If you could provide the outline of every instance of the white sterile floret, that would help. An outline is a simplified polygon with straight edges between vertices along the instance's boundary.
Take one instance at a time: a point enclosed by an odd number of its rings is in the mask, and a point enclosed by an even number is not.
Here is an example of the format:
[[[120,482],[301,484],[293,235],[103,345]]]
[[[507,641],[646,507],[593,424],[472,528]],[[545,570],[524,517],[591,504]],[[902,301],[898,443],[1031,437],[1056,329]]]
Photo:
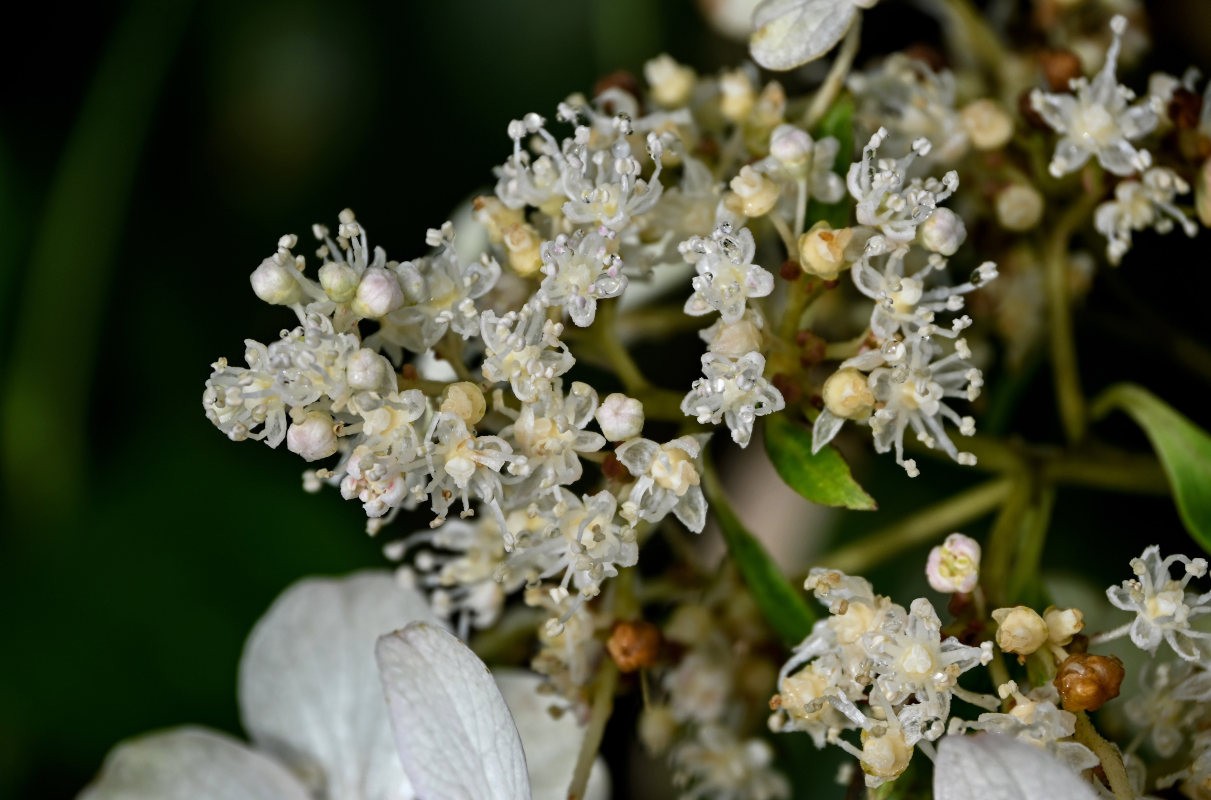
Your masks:
[[[448,222],[440,229],[430,229],[425,242],[438,249],[430,256],[400,264],[397,269],[406,304],[383,319],[380,330],[366,340],[371,347],[380,340],[386,345],[421,353],[433,346],[451,329],[465,339],[479,334],[480,315],[475,301],[494,287],[501,273],[499,265],[486,254],[479,260],[464,264],[454,246],[454,227]]]
[[[639,400],[620,393],[612,393],[605,398],[595,412],[595,417],[606,439],[612,442],[620,442],[640,435],[645,420],[643,404]]]
[[[736,358],[710,353],[702,355],[703,378],[697,379],[681,404],[681,412],[697,418],[699,423],[717,424],[724,420],[732,433],[733,440],[742,447],[746,447],[751,437],[756,417],[780,411],[786,406],[780,392],[763,377],[765,359],[759,352],[750,352]]]
[[[615,233],[604,226],[593,230],[579,230],[570,237],[562,234],[541,246],[542,270],[545,275],[536,298],[547,305],[563,307],[577,326],[584,327],[593,324],[598,299],[619,297],[627,286],[627,279],[622,273],[622,259],[611,249]]]
[[[947,172],[942,179],[908,179],[907,172],[914,159],[931,151],[930,141],[922,138],[913,141],[911,152],[897,160],[876,158],[878,150],[888,135],[886,128],[880,128],[864,147],[861,160],[851,165],[847,177],[847,186],[852,197],[857,200],[856,217],[859,223],[879,228],[887,240],[895,244],[909,243],[916,237],[918,226],[929,218],[941,202],[953,194],[959,183],[956,171]]]
[[[774,70],[789,70],[820,57],[833,48],[851,26],[859,8],[871,8],[878,0],[765,0],[753,11],[750,50],[754,60],[764,68]]]
[[[1211,612],[1211,591],[1199,594],[1185,590],[1192,579],[1205,577],[1209,566],[1205,559],[1174,555],[1162,558],[1158,546],[1152,545],[1130,563],[1136,577],[1107,589],[1107,597],[1115,607],[1137,614],[1134,620],[1120,628],[1097,637],[1094,642],[1104,642],[1129,634],[1132,642],[1142,650],[1153,654],[1162,641],[1166,642],[1180,658],[1193,662],[1205,660],[1211,653],[1211,633],[1193,628],[1193,619]],[[1171,578],[1170,569],[1176,563],[1184,568],[1180,579]]]
[[[616,456],[635,479],[626,496],[620,514],[634,526],[640,519],[656,523],[672,512],[691,531],[700,533],[705,524],[707,504],[701,488],[700,461],[702,443],[699,438],[687,435],[676,438],[662,445],[647,439],[631,439],[617,448]]]
[[[929,584],[934,590],[945,593],[971,593],[978,583],[981,552],[980,544],[970,537],[960,533],[951,533],[942,544],[931,549],[927,560],[926,573]]]
[[[755,252],[755,243],[752,233],[745,227],[734,233],[731,224],[725,223],[717,227],[709,238],[696,236],[681,243],[679,249],[686,261],[694,265],[698,274],[692,280],[694,292],[686,302],[684,312],[697,317],[717,310],[726,322],[736,322],[744,314],[746,298],[766,297],[773,289],[773,276],[765,269],[751,262]]]
[[[549,390],[540,394],[534,401],[524,403],[514,422],[500,431],[500,436],[511,445],[518,460],[513,469],[522,477],[512,487],[511,503],[515,505],[528,502],[542,492],[574,483],[583,475],[580,454],[599,451],[607,441],[601,434],[584,429],[593,418],[597,405],[597,394],[589,385],[573,381],[565,398],[561,381],[556,379]]]
[[[481,368],[484,379],[491,383],[508,381],[516,397],[523,402],[531,402],[550,386],[552,381],[569,370],[576,361],[559,337],[564,326],[547,319],[543,305],[530,303],[518,311],[511,311],[499,317],[491,310],[485,311],[481,318],[481,328],[485,354]]]
[[[1075,93],[1045,93],[1037,89],[1030,94],[1031,104],[1051,128],[1062,134],[1049,167],[1050,173],[1057,178],[1080,169],[1092,155],[1108,171],[1118,175],[1127,175],[1150,167],[1151,157],[1147,150],[1138,149],[1130,143],[1154,130],[1159,122],[1160,100],[1149,95],[1133,105],[1128,105],[1135,97],[1134,92],[1118,83],[1116,75],[1117,61],[1127,23],[1126,18],[1120,15],[1111,20],[1113,39],[1102,70],[1090,81],[1083,77],[1074,79],[1071,86]]]
[[[1173,203],[1177,195],[1189,192],[1190,186],[1172,170],[1157,166],[1144,172],[1140,180],[1124,180],[1115,187],[1115,199],[1098,205],[1094,218],[1095,228],[1107,238],[1107,256],[1111,264],[1117,265],[1132,246],[1132,233],[1150,228],[1163,234],[1172,230],[1175,221],[1179,223],[1187,236],[1194,237],[1198,229],[1196,223]]]

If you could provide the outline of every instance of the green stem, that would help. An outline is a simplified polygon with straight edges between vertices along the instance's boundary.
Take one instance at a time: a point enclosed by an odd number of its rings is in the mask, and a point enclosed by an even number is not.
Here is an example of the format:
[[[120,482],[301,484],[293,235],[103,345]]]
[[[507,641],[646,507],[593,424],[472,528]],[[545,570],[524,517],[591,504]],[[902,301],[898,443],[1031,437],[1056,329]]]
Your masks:
[[[1037,577],[1055,499],[1055,486],[1044,482],[1034,487],[1033,498],[1025,516],[1022,533],[1017,543],[1017,553],[1007,584],[1007,597],[1012,602],[1019,601],[1031,580]]]
[[[1044,253],[1045,275],[1049,322],[1049,346],[1057,403],[1065,436],[1070,444],[1083,438],[1087,425],[1085,401],[1081,385],[1072,321],[1069,291],[1068,246],[1074,230],[1087,218],[1093,207],[1101,198],[1101,191],[1094,190],[1084,195],[1064,212],[1049,236]]]
[[[907,517],[853,544],[835,551],[823,558],[820,565],[850,573],[859,573],[907,549],[933,540],[942,532],[956,529],[992,511],[1009,496],[1013,483],[1010,478],[997,478],[962,492]]]
[[[434,350],[441,358],[449,364],[456,374],[460,381],[476,383],[476,379],[470,372],[463,359],[464,343],[461,337],[452,331],[446,333],[444,338],[436,344]]]
[[[1012,62],[998,35],[993,31],[981,13],[967,0],[940,0],[939,5],[945,18],[952,22],[952,34],[966,39],[966,46],[957,47],[958,52],[973,54],[980,61],[988,72],[996,77],[998,81],[1005,83],[1002,71]]]
[[[569,800],[582,800],[593,765],[600,748],[606,726],[612,713],[615,693],[619,678],[619,670],[613,659],[606,659],[603,663],[597,678],[597,682],[588,723],[585,729],[581,748],[578,754],[567,796]]]
[[[628,393],[634,396],[641,394],[650,387],[650,383],[641,372],[628,351],[626,350],[617,334],[615,323],[617,312],[617,303],[600,303],[597,313],[597,323],[589,329],[592,343],[605,358],[623,383]]]
[[[844,42],[825,79],[813,97],[803,119],[804,127],[811,131],[824,116],[843,87],[860,44],[862,14],[855,14],[854,20],[847,33]]]
[[[1010,482],[1011,489],[1006,496],[1000,512],[989,535],[981,561],[981,573],[980,580],[989,601],[995,608],[1006,605],[1006,590],[1010,568],[1014,561],[1015,547],[1032,495],[1031,481],[1024,470],[1005,480]]]
[[[1116,800],[1133,800],[1136,796],[1131,787],[1124,763],[1118,750],[1096,730],[1085,711],[1076,711],[1075,740],[1086,746],[1098,757]]]

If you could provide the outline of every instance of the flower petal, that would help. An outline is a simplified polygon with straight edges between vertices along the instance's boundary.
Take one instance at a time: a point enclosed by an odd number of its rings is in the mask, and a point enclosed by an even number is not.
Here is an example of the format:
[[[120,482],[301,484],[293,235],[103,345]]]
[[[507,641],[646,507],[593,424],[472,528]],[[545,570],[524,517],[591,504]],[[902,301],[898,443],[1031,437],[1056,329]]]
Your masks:
[[[227,800],[308,800],[309,796],[304,787],[280,765],[226,735],[199,728],[184,727],[145,735],[120,743],[109,753],[96,780],[80,794],[77,800],[196,800],[200,798],[223,798]]]
[[[534,800],[565,800],[583,737],[583,730],[577,723],[574,714],[566,713],[556,719],[549,714],[550,696],[537,694],[537,689],[543,680],[539,675],[522,670],[495,670],[495,680],[512,714],[522,740]],[[606,800],[610,792],[609,775],[604,761],[599,758],[594,764],[583,800]]]
[[[820,57],[837,44],[847,31],[857,11],[853,0],[767,0],[754,11],[753,25],[755,29],[750,39],[750,50],[754,60],[763,67],[773,70],[788,70]]]
[[[950,735],[943,738],[938,745],[934,779],[934,800],[1032,800],[1044,798],[1064,798],[1068,800],[1097,800],[1097,795],[1090,784],[1043,750],[1009,737],[990,733],[973,736]]]
[[[440,627],[418,622],[378,639],[376,654],[401,762],[418,795],[433,800],[527,800],[531,797],[525,758],[517,728],[489,670],[470,649]]]
[[[435,620],[421,594],[400,588],[388,571],[358,573],[342,579],[310,578],[294,584],[279,597],[251,632],[240,663],[239,698],[243,723],[257,748],[273,754],[298,773],[314,777],[317,791],[332,799],[391,800],[414,797],[397,757],[378,678],[373,651],[378,636],[415,620]]]

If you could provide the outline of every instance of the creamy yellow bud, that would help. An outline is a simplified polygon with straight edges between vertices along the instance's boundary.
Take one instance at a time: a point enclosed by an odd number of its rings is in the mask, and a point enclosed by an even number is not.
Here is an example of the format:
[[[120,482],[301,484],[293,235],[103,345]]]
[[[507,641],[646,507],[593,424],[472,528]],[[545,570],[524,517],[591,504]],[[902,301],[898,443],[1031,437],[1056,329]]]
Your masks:
[[[1054,644],[1062,646],[1068,645],[1076,634],[1084,628],[1083,612],[1078,608],[1060,609],[1053,606],[1046,609],[1043,616],[1047,626],[1050,640]]]
[[[756,101],[756,94],[748,74],[742,69],[736,69],[723,73],[719,80],[720,98],[720,111],[725,117],[733,122],[743,122],[749,115]]]
[[[730,184],[731,189],[740,199],[740,207],[745,215],[751,217],[759,217],[770,211],[776,203],[780,194],[780,187],[776,183],[749,166],[744,166]]]
[[[822,392],[825,406],[833,415],[849,419],[861,419],[866,417],[874,406],[875,398],[869,385],[867,376],[856,369],[848,367],[839,370],[827,379]]]
[[[964,107],[960,113],[961,122],[973,146],[979,150],[993,150],[1003,147],[1012,137],[1014,131],[1013,120],[1000,104],[993,100],[985,98],[977,100]]]
[[[474,217],[487,231],[490,241],[495,244],[499,244],[503,241],[506,231],[513,226],[524,223],[524,215],[521,209],[512,209],[506,206],[496,197],[488,196],[479,196],[473,200]]]
[[[341,262],[330,262],[323,265],[319,270],[318,275],[321,286],[329,298],[335,303],[349,303],[355,295],[360,281],[360,277],[355,269],[349,265]]]
[[[665,53],[644,64],[644,75],[649,85],[651,97],[657,104],[667,107],[678,107],[686,104],[696,82],[696,74],[692,68],[680,64]]]
[[[542,265],[540,250],[542,240],[533,227],[525,223],[519,223],[511,226],[505,230],[503,240],[508,253],[508,266],[524,278],[538,272]]]
[[[761,329],[746,316],[731,324],[722,323],[717,332],[707,345],[710,352],[734,357],[738,357],[748,353],[761,351],[762,343],[762,336]]]
[[[845,256],[845,252],[853,238],[853,230],[849,228],[833,230],[826,221],[819,221],[800,237],[798,244],[800,264],[803,271],[827,280],[835,280],[843,270],[849,266]]]
[[[890,728],[881,736],[869,735],[866,731],[862,731],[862,755],[859,764],[865,773],[885,780],[892,780],[902,774],[910,762],[914,749],[907,744],[902,732],[897,728]]]
[[[1036,226],[1041,219],[1044,207],[1044,198],[1034,187],[1024,184],[1012,184],[1004,189],[996,196],[995,207],[998,220],[1005,229],[1015,232],[1024,232]]]
[[[486,411],[486,402],[482,391],[476,384],[468,382],[459,382],[448,385],[443,393],[440,409],[442,412],[454,414],[460,418],[469,425],[474,425],[482,419]]]
[[[993,611],[992,616],[998,626],[996,637],[997,644],[1003,651],[1024,656],[1034,652],[1048,641],[1048,628],[1043,618],[1034,610],[1024,606],[1016,606],[1011,608],[1000,608]]]
[[[638,732],[640,741],[650,756],[657,756],[663,754],[668,748],[678,728],[678,724],[669,706],[655,705],[649,705],[641,712],[638,724]]]

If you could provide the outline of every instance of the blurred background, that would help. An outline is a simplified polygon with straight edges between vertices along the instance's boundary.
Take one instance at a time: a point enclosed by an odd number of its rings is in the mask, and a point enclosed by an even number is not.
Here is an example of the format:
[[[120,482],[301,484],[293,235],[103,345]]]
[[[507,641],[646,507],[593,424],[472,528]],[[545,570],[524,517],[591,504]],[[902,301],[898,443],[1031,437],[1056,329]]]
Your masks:
[[[93,776],[107,750],[120,739],[160,727],[191,722],[238,733],[234,674],[245,635],[276,594],[298,577],[385,564],[358,508],[331,492],[303,494],[298,459],[254,443],[231,444],[205,421],[199,400],[211,361],[242,357],[244,337],[271,341],[294,317],[255,300],[247,276],[285,232],[307,234],[311,222],[334,223],[339,209],[353,207],[375,243],[400,260],[424,253],[424,229],[439,225],[459,202],[492,184],[491,169],[508,155],[507,122],[531,110],[551,115],[557,102],[618,68],[639,74],[644,61],[662,51],[705,72],[744,58],[744,48],[709,31],[691,0],[450,0],[416,3],[211,2],[101,2],[40,12],[48,18],[13,33],[0,55],[8,78],[0,99],[0,294],[7,300],[0,321],[3,499],[0,535],[0,797],[69,798]],[[1184,539],[1168,501],[1061,496],[1056,522],[1102,533],[1111,576],[1141,550],[1139,523]],[[1122,275],[1128,294],[1199,339],[1206,301],[1181,276],[1206,267],[1206,234],[1196,250],[1173,235],[1171,255]],[[1160,65],[1178,73],[1189,63],[1211,64],[1206,25],[1190,24],[1201,0],[1159,7],[1155,39],[1165,44]],[[1085,349],[1092,385],[1112,375],[1156,382],[1158,365],[1094,326]],[[890,474],[865,473],[887,514],[920,506],[923,488]],[[1169,367],[1170,401],[1206,426],[1206,380]],[[941,494],[971,478],[940,469],[931,490]],[[867,33],[904,47],[903,27],[894,25]],[[1081,558],[1079,548],[1053,536],[1064,558]],[[1037,424],[1042,439],[1055,429],[1049,417]],[[1041,386],[1038,407],[1048,409],[1049,387]],[[1123,439],[1143,447],[1143,438],[1125,429]],[[1103,313],[1117,313],[1110,290]]]

